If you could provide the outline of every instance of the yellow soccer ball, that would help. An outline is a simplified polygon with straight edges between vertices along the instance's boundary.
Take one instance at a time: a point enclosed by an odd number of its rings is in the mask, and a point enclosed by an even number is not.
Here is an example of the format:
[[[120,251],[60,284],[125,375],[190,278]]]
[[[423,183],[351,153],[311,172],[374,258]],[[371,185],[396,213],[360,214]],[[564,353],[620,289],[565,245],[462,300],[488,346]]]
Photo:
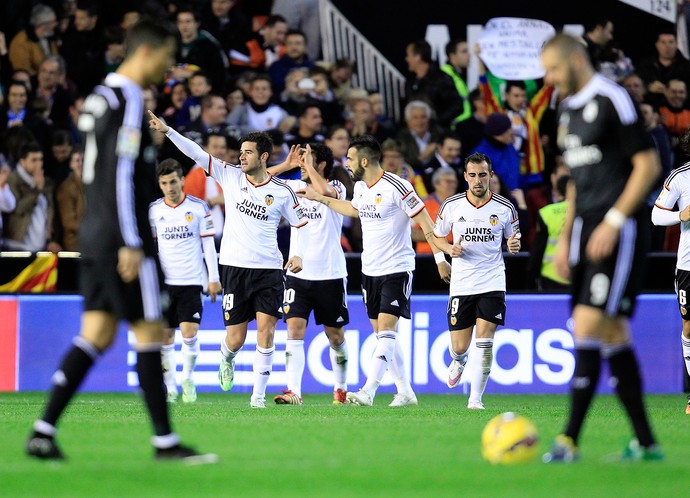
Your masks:
[[[523,463],[533,460],[537,454],[539,437],[537,429],[529,419],[511,412],[507,412],[497,416],[490,420],[482,432],[482,455],[485,459],[494,464],[506,464]]]

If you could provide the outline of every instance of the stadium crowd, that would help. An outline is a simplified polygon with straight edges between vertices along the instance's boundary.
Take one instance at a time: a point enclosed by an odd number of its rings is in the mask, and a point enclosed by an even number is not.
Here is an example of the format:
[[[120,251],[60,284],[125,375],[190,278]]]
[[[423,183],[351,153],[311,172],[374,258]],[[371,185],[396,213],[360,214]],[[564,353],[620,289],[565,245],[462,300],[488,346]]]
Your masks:
[[[333,176],[343,182],[350,197],[353,185],[344,167],[349,139],[372,134],[383,146],[382,167],[411,182],[428,207],[437,209],[445,198],[465,189],[463,158],[480,151],[492,159],[495,174],[490,189],[510,199],[520,215],[523,252],[536,248],[541,254],[531,272],[532,286],[543,285],[550,276],[539,272],[539,260],[552,242],[536,242],[548,227],[539,210],[562,199],[557,187],[559,178],[568,174],[556,145],[558,92],[541,81],[501,81],[481,65],[479,86],[467,87],[467,70],[473,53],[481,59],[481,52],[460,39],[451,40],[446,47],[447,63],[441,67],[431,58],[431,46],[424,40],[409,40],[405,50],[408,75],[400,123],[384,110],[380,89],[355,87],[351,78],[358,68],[353,60],[320,60],[318,15],[311,17],[281,1],[249,3],[232,0],[109,2],[78,0],[46,0],[42,3],[20,1],[5,19],[0,37],[0,201],[3,249],[77,251],[76,235],[85,205],[82,172],[83,143],[79,131],[79,112],[88,93],[122,61],[124,32],[143,15],[168,18],[178,27],[178,50],[163,85],[145,90],[146,107],[216,157],[237,164],[240,136],[255,131],[267,131],[275,142],[270,164],[283,162],[291,145],[318,142],[330,147],[335,160]],[[603,17],[586,23],[584,39],[597,71],[625,86],[637,103],[662,159],[663,172],[647,203],[650,213],[664,177],[689,159],[679,144],[690,123],[687,87],[690,83],[690,62],[681,55],[674,32],[660,32],[656,41],[657,57],[632,61],[615,41],[613,22]],[[223,211],[223,192],[214,180],[157,133],[152,135],[159,159],[176,158],[186,174],[185,191],[209,202],[221,240]],[[676,250],[679,231],[677,227],[653,227],[652,250]],[[362,252],[360,220],[351,219],[343,226],[342,245],[347,252]],[[412,232],[418,253],[430,252],[418,229]],[[281,248],[287,250],[290,229],[286,224],[281,237]],[[280,176],[297,179],[299,168]]]

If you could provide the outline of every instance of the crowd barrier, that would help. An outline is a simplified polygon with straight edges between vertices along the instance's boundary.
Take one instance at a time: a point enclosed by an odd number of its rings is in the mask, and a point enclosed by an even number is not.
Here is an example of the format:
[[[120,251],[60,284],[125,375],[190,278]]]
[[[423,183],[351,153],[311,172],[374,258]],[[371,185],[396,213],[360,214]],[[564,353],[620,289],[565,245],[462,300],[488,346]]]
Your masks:
[[[573,344],[568,299],[565,295],[508,295],[506,326],[499,328],[494,342],[495,360],[487,388],[487,394],[496,393],[567,393],[574,367]],[[82,298],[74,295],[20,295],[0,297],[0,391],[32,391],[49,389],[51,377],[74,335],[78,334]],[[682,393],[683,369],[679,340],[681,325],[674,295],[647,295],[641,295],[632,324],[633,335],[642,368],[646,393]],[[417,393],[467,393],[470,387],[465,383],[452,392],[446,386],[449,334],[446,321],[446,295],[412,295],[412,320],[400,320],[398,336],[405,353],[407,372]],[[135,370],[136,354],[133,348],[133,335],[122,326],[112,349],[100,359],[85,382],[85,391],[134,391],[138,384]],[[358,388],[364,383],[376,342],[360,296],[351,295],[348,300],[351,322],[345,327],[349,356],[347,380],[350,388]],[[217,379],[217,369],[220,358],[219,343],[225,335],[220,305],[207,300],[199,334],[201,346],[195,377],[199,392],[220,392]],[[333,380],[328,353],[329,343],[319,327],[310,321],[305,341],[306,363],[303,386],[304,393],[325,393],[331,391]],[[235,392],[251,392],[253,379],[252,362],[256,341],[256,330],[252,321],[246,343],[236,359]],[[267,392],[276,394],[286,387],[285,361],[286,327],[281,320],[276,333],[274,365]],[[393,392],[394,388],[387,374],[380,392]],[[605,370],[599,388],[603,392],[610,392]],[[180,337],[177,333],[178,375],[181,370]],[[471,355],[468,368],[474,368]]]

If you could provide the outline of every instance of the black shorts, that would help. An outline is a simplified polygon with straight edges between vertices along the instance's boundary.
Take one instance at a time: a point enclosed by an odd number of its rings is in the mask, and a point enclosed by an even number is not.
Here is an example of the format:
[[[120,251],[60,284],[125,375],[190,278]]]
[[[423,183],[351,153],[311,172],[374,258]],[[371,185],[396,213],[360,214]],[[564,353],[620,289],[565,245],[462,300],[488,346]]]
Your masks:
[[[255,320],[257,311],[276,317],[280,317],[282,313],[282,302],[284,290],[284,274],[282,269],[254,269],[220,265],[221,273],[221,282],[223,289],[223,297],[222,304],[225,327]]]
[[[296,317],[308,320],[312,310],[314,311],[314,317],[316,324],[322,324],[329,327],[341,327],[349,324],[349,314],[347,306],[346,278],[315,281],[306,280],[287,275],[283,300],[283,311],[285,320]]]
[[[180,323],[187,322],[200,324],[203,312],[202,295],[203,287],[194,285],[180,286],[166,284],[168,295],[170,301],[169,306],[165,315],[168,327],[172,329],[177,328]]]
[[[410,298],[412,287],[413,276],[414,272],[409,271],[380,276],[372,276],[362,275],[362,292],[364,301],[369,319],[377,319],[380,313],[390,314],[398,317],[411,318],[410,303]]]
[[[506,293],[502,291],[493,291],[474,295],[452,296],[448,300],[447,317],[449,330],[453,331],[466,329],[475,325],[477,318],[499,325],[505,325],[506,303]]]
[[[572,281],[571,287],[572,297],[572,306],[585,305],[601,309],[609,316],[629,316],[633,313],[644,270],[648,238],[648,221],[638,218],[629,218],[621,229],[618,243],[612,254],[604,260],[596,263],[589,260],[586,256],[586,246],[592,233],[599,223],[600,219],[588,222],[579,217],[574,220],[569,259]]]
[[[688,304],[688,299],[690,292],[690,271],[676,269],[675,276],[675,289],[680,313],[683,320],[690,320],[690,313],[687,312],[690,307]]]
[[[125,283],[117,272],[117,262],[112,260],[107,261],[94,258],[82,258],[79,276],[80,290],[84,298],[84,311],[102,311],[114,314],[120,320],[125,320],[132,324],[140,320],[153,321],[161,320],[161,289],[159,285],[158,269],[156,259],[152,257],[146,257],[140,265],[138,278],[131,282]]]

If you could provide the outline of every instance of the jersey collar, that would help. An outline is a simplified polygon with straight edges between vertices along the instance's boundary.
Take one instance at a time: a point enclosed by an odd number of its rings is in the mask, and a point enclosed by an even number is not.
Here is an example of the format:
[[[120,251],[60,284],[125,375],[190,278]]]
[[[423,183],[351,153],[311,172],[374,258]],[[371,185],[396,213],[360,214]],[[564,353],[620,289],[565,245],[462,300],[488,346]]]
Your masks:
[[[176,208],[183,203],[186,198],[186,195],[183,190],[182,196],[180,202],[174,205],[168,203],[167,199],[164,197],[163,199],[165,204],[169,207],[174,208],[172,209]]]
[[[494,193],[490,191],[489,193],[489,197],[483,202],[477,205],[474,204],[470,199],[469,193],[466,193],[466,198],[469,203],[474,207],[478,209],[482,207],[488,203],[492,198],[493,194]]]
[[[368,189],[369,188],[372,188],[384,175],[385,174],[385,170],[383,170],[380,176],[370,185],[367,184]]]
[[[269,172],[267,178],[264,182],[256,184],[257,183],[252,182],[248,175],[245,174],[245,176],[248,182],[254,186],[256,188],[260,187],[267,184],[270,180],[271,180],[272,176]]]

